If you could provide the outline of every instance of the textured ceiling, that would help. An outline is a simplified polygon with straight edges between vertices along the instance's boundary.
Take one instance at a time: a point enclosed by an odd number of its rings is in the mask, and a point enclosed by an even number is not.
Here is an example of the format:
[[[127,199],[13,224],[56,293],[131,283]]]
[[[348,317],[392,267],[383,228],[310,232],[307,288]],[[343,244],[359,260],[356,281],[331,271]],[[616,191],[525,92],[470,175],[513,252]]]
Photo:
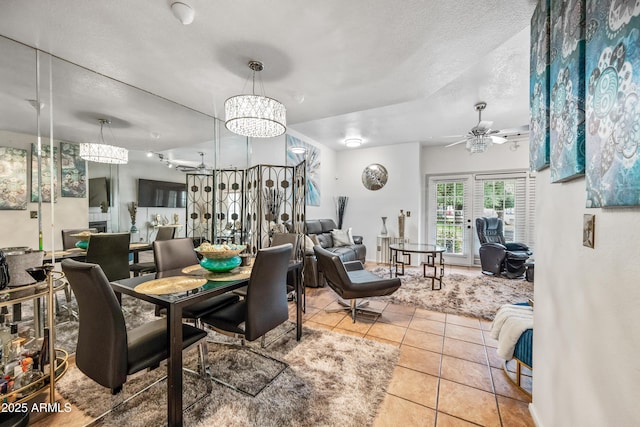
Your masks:
[[[232,1],[186,0],[196,12],[193,24],[184,27],[170,12],[170,1],[120,0],[93,2],[74,0],[4,0],[0,5],[0,34],[25,44],[211,116],[223,118],[223,101],[247,89],[248,61],[255,58],[266,63],[261,75],[266,93],[287,105],[289,127],[339,150],[345,137],[360,136],[370,146],[416,141],[435,145],[452,141],[441,136],[465,134],[478,120],[472,105],[481,100],[489,103],[483,118],[494,121],[494,128],[509,128],[528,124],[528,90],[529,22],[535,3],[530,0],[457,1],[367,0],[304,2],[297,0],[240,0]],[[161,134],[165,149],[204,142],[200,136],[186,137],[178,144],[165,123],[159,131],[137,124],[149,119],[141,116],[141,109],[128,99],[128,89],[109,88],[101,79],[83,78],[77,83],[54,71],[54,87],[74,93],[85,111],[68,112],[69,129],[86,125],[76,125],[74,119],[90,123],[98,114],[109,114],[142,131]],[[162,118],[176,111],[156,111],[140,92],[133,99],[143,104],[146,115]],[[144,149],[145,142],[132,136],[131,148]],[[60,105],[72,110],[73,102],[61,96]],[[57,77],[68,81],[63,85],[57,83]]]

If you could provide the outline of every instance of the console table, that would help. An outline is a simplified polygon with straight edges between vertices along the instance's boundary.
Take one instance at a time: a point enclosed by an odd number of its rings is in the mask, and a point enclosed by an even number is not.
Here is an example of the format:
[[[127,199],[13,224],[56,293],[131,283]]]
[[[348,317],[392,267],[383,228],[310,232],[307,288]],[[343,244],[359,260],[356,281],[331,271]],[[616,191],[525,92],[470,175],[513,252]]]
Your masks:
[[[440,290],[442,285],[442,278],[444,274],[444,265],[443,254],[446,248],[430,244],[394,243],[389,246],[390,252],[389,262],[390,276],[393,277],[393,270],[395,266],[395,277],[405,275],[405,265],[411,265],[411,253],[426,254],[427,260],[422,263],[423,267],[423,277],[431,279],[432,285],[432,290]],[[435,287],[436,280],[439,284],[438,288]]]

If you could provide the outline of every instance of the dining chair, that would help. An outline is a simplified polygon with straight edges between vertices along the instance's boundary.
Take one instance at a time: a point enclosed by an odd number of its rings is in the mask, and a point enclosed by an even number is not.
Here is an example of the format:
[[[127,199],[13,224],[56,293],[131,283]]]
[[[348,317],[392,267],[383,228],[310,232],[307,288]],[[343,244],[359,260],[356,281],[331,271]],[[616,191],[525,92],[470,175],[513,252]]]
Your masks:
[[[151,370],[157,368],[161,362],[168,358],[169,350],[167,346],[168,339],[167,323],[165,319],[159,319],[128,330],[123,313],[108,279],[99,265],[66,259],[62,263],[62,268],[71,285],[77,300],[79,312],[78,340],[75,358],[75,364],[84,374],[102,386],[111,389],[112,394],[118,394],[129,376],[145,369]],[[186,349],[199,341],[205,341],[207,334],[204,330],[182,323],[182,350]],[[121,405],[145,390],[145,388],[116,406]]]
[[[265,334],[288,320],[289,316],[287,299],[286,280],[293,244],[285,244],[258,250],[252,269],[245,298],[234,303],[221,308],[202,317],[202,322],[218,332],[241,339],[241,344],[245,345],[245,340],[253,341],[261,337],[261,347],[265,348]],[[212,380],[252,396],[256,396],[238,387],[232,386],[212,376]],[[256,353],[279,363],[284,366],[265,387],[269,384],[287,367],[286,363],[261,354]]]
[[[87,249],[86,262],[100,265],[102,270],[109,281],[114,281],[130,277],[129,266],[129,255],[130,233],[102,233],[91,236]]]
[[[98,233],[97,228],[80,228],[78,229],[61,229],[62,238],[63,250],[66,250],[75,248],[75,244],[80,240],[80,238],[71,236],[80,233],[86,231],[93,233]]]
[[[147,262],[141,262],[132,264],[128,267],[135,277],[141,274],[148,274],[156,272],[155,261],[151,261]],[[166,226],[160,226],[157,230],[155,241],[160,241],[173,239],[175,235],[176,227]]]

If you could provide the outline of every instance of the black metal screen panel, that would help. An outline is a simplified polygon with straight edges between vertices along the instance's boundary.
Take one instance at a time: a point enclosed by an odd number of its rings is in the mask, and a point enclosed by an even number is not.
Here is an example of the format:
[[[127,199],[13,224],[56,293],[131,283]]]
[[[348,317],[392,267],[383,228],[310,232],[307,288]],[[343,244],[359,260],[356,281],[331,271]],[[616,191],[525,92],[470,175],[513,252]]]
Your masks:
[[[215,220],[214,225],[214,234],[216,243],[246,243],[245,239],[246,231],[244,225],[244,179],[245,171],[235,169],[231,170],[215,170],[215,192],[214,215]]]
[[[194,239],[194,242],[206,240],[211,241],[213,226],[213,203],[214,195],[213,176],[201,174],[187,174],[187,207],[186,215],[187,221],[186,236]]]

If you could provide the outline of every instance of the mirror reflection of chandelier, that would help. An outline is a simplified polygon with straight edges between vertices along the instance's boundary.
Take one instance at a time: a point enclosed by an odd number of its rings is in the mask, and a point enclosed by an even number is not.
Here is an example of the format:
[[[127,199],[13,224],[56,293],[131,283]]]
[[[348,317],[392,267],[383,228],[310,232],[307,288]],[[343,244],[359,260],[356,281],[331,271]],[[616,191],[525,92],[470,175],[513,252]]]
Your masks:
[[[488,148],[492,145],[493,141],[492,137],[489,135],[474,135],[468,138],[466,144],[466,149],[472,154],[485,152]]]
[[[250,61],[248,65],[252,72],[252,94],[247,94],[239,95],[228,98],[225,102],[225,125],[230,131],[243,136],[264,138],[282,135],[286,130],[286,109],[284,105],[275,99],[260,95],[255,94],[255,77],[256,71],[263,71],[263,64],[258,61]],[[264,87],[262,91],[264,94]]]
[[[124,164],[128,163],[128,150],[124,148],[111,145],[105,143],[103,131],[104,125],[110,125],[111,121],[107,119],[98,119],[100,126],[100,130],[99,143],[80,143],[80,157],[87,161],[110,164]]]

